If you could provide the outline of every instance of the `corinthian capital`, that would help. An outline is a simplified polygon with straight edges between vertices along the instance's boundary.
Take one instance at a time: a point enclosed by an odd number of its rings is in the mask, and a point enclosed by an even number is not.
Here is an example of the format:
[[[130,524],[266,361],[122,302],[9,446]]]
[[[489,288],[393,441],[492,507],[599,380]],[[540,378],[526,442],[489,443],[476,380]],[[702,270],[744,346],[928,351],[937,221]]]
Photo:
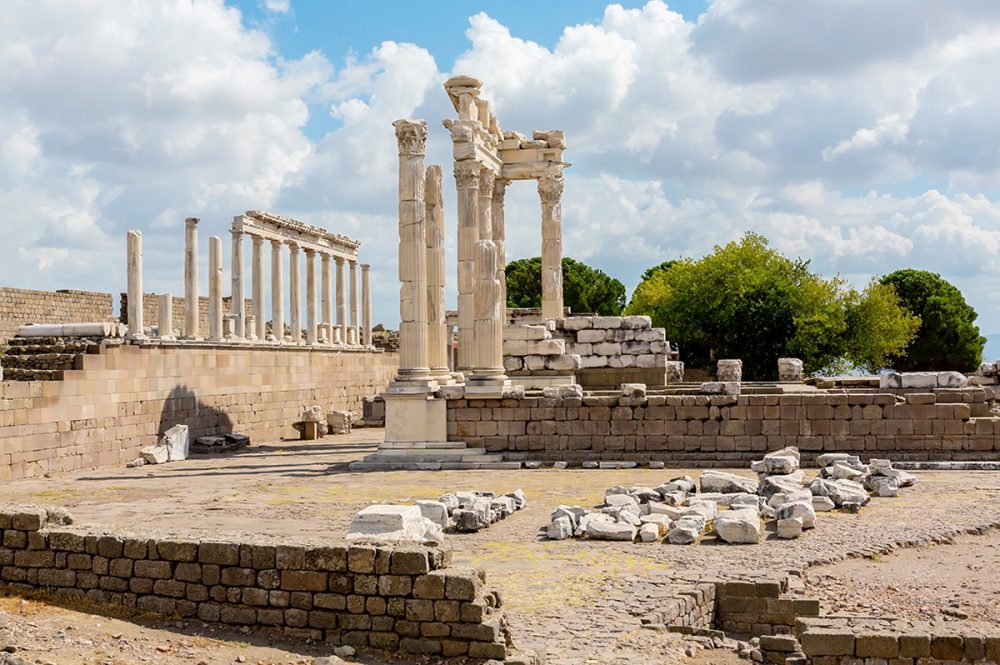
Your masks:
[[[564,181],[562,176],[557,176],[547,175],[538,179],[538,191],[543,204],[554,204],[559,203],[562,195]]]
[[[479,189],[480,174],[482,170],[482,166],[480,162],[474,159],[455,161],[454,168],[454,174],[456,181],[457,189]]]
[[[393,123],[398,144],[398,151],[401,156],[421,156],[425,154],[425,147],[427,135],[427,125],[425,120],[418,120],[400,119]]]
[[[481,170],[479,176],[479,188],[482,196],[492,196],[496,174],[490,169],[484,166]]]

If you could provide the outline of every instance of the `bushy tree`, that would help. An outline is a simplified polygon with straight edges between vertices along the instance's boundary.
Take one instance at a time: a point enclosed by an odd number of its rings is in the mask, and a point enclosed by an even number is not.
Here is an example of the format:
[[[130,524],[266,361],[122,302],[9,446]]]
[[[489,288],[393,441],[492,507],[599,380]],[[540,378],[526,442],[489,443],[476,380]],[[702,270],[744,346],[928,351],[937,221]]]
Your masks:
[[[921,270],[903,269],[882,277],[881,282],[894,288],[903,306],[922,321],[913,339],[905,349],[901,349],[890,358],[891,367],[900,371],[973,371],[979,366],[986,341],[975,322],[978,313],[966,302],[959,289],[937,274]]]
[[[919,322],[900,307],[892,289],[871,285],[862,292],[854,291],[841,278],[825,279],[811,272],[807,261],[788,259],[769,247],[766,238],[750,232],[739,241],[715,248],[713,253],[698,260],[685,259],[648,271],[649,277],[638,285],[626,310],[626,314],[649,314],[655,326],[666,328],[669,340],[679,343],[683,359],[692,366],[713,368],[716,360],[723,358],[741,358],[747,378],[764,380],[776,378],[778,357],[801,357],[807,372],[835,372],[854,365],[871,369],[908,342]],[[881,325],[871,326],[871,319],[879,316]]]
[[[620,281],[599,270],[573,259],[564,257],[562,261],[564,305],[576,313],[593,313],[603,315],[620,315],[625,303],[625,287]],[[513,308],[541,307],[541,257],[514,260],[506,266],[507,288],[507,305]]]

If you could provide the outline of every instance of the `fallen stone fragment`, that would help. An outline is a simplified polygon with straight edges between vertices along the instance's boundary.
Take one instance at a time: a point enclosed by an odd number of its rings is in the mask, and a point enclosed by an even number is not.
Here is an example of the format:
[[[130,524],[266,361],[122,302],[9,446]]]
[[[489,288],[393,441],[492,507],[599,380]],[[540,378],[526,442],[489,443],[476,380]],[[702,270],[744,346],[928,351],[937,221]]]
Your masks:
[[[686,493],[694,492],[697,485],[692,477],[685,475],[671,479],[657,490],[662,492],[661,488],[665,488],[668,487],[670,492],[679,491]]]
[[[760,539],[760,517],[755,509],[742,509],[740,510],[730,510],[721,512],[714,520],[714,528],[720,539],[728,543],[737,544],[749,544],[758,543]]]
[[[673,523],[667,537],[667,541],[672,544],[685,545],[695,543],[703,533],[705,526],[705,521],[701,518],[697,516],[685,516]]]
[[[541,392],[544,398],[555,399],[583,398],[583,390],[581,386],[577,384],[567,384],[563,385],[545,386]]]
[[[146,464],[162,464],[167,462],[169,458],[169,454],[168,449],[164,446],[157,445],[155,446],[148,446],[141,449],[140,454]]]
[[[189,429],[187,425],[181,424],[177,424],[165,431],[160,439],[159,445],[167,448],[168,458],[169,461],[184,461],[189,455]]]
[[[617,507],[627,505],[631,505],[638,506],[638,500],[633,496],[626,494],[612,494],[605,497],[605,504],[609,506],[613,506]]]
[[[836,462],[846,462],[853,466],[861,466],[861,461],[859,456],[846,453],[825,453],[816,457],[816,463],[818,467],[823,468],[831,466]]]
[[[652,500],[657,501],[661,500],[661,495],[658,490],[646,487],[630,487],[627,491],[628,495],[635,497],[640,503],[645,503]]]
[[[641,542],[656,542],[660,537],[660,528],[657,524],[651,523],[641,524],[639,528],[639,538]]]
[[[833,510],[836,506],[832,499],[826,496],[813,496],[811,500],[813,507],[816,512],[827,512]]]
[[[461,532],[475,532],[480,530],[489,526],[489,522],[480,511],[461,508],[454,511],[452,515],[455,522],[455,530]]]
[[[443,502],[427,500],[419,500],[415,503],[424,517],[439,525],[442,529],[446,529],[449,525],[449,516],[447,507]]]
[[[561,540],[571,538],[574,532],[574,526],[567,516],[558,517],[547,527],[546,534],[549,539],[556,540]]]
[[[682,511],[679,507],[669,506],[661,503],[651,502],[647,506],[650,515],[660,514],[668,517],[672,520],[679,519],[682,515]]]
[[[666,535],[670,528],[672,521],[668,516],[659,514],[658,514],[640,516],[640,522],[642,525],[651,524],[655,524],[658,529],[660,537],[662,537]]]
[[[137,468],[145,465],[145,460],[141,457],[130,461],[126,465],[127,468]]]
[[[507,494],[504,496],[510,497],[514,502],[515,510],[520,510],[526,507],[527,503],[525,494],[523,490],[519,488],[513,492]]]
[[[803,528],[803,524],[801,519],[796,516],[777,520],[777,537],[784,539],[792,539],[797,538],[801,535]]]
[[[777,509],[776,517],[780,521],[785,519],[794,518],[799,519],[803,529],[812,529],[815,525],[816,514],[811,501],[802,500],[784,504]]]
[[[807,487],[793,491],[785,491],[776,493],[767,501],[767,505],[776,509],[784,504],[799,501],[811,501],[812,497],[811,491]]]
[[[630,524],[622,522],[608,522],[593,520],[586,525],[586,533],[587,537],[598,540],[626,541],[630,542],[634,540],[636,536],[636,527]]]
[[[737,493],[756,493],[758,488],[758,484],[756,480],[730,473],[718,471],[710,470],[703,472],[699,479],[701,493],[702,492]]]
[[[695,515],[701,516],[706,522],[715,518],[718,512],[717,504],[713,501],[707,500],[690,500],[687,507],[682,510],[682,516]]]
[[[864,478],[863,484],[869,491],[873,492],[880,497],[897,497],[899,494],[899,486],[895,478],[886,476],[876,475],[871,475]]]
[[[367,506],[359,512],[349,526],[346,538],[350,540],[364,538],[377,538],[381,540],[422,541],[426,533],[427,529],[421,510],[417,506],[385,505]]]
[[[768,500],[775,494],[779,492],[794,492],[803,488],[804,473],[801,469],[797,471],[789,474],[778,474],[768,475],[763,478],[756,493]]]

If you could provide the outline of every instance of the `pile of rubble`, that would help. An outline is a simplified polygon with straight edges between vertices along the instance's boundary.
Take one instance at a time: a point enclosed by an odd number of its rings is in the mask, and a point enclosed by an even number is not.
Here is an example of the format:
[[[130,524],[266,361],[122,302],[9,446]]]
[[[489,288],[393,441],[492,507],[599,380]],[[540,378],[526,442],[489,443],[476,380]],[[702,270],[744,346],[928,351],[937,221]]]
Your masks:
[[[300,434],[300,438],[304,440],[314,440],[328,434],[334,435],[350,433],[357,415],[354,411],[338,410],[331,410],[324,413],[324,409],[319,404],[305,407],[299,420],[293,423],[292,427]]]
[[[819,456],[820,474],[809,482],[800,466],[799,451],[792,446],[768,454],[751,465],[758,479],[710,469],[700,476],[698,484],[689,476],[676,477],[655,488],[613,486],[606,491],[603,505],[595,509],[562,505],[554,510],[545,535],[556,540],[585,536],[590,539],[693,544],[706,533],[712,533],[720,541],[733,544],[759,543],[767,522],[773,520],[773,530],[778,538],[790,539],[815,526],[816,513],[838,509],[848,512],[857,512],[870,501],[871,493],[880,497],[897,496],[900,488],[913,485],[915,476],[893,468],[889,460],[873,459],[865,466],[856,455],[833,453]]]
[[[183,424],[178,424],[166,430],[155,445],[141,448],[140,456],[127,464],[128,468],[135,468],[150,464],[163,464],[169,462],[182,461],[188,458],[190,454],[211,454],[229,452],[247,447],[250,442],[249,436],[235,433],[197,437],[194,443],[190,442],[189,426]]]
[[[527,504],[524,492],[520,489],[503,495],[482,491],[467,491],[445,494],[438,500],[418,500],[415,505],[400,505],[378,504],[367,507],[358,513],[348,529],[347,539],[371,539],[428,543],[442,543],[446,531],[469,533],[479,531],[525,508]]]

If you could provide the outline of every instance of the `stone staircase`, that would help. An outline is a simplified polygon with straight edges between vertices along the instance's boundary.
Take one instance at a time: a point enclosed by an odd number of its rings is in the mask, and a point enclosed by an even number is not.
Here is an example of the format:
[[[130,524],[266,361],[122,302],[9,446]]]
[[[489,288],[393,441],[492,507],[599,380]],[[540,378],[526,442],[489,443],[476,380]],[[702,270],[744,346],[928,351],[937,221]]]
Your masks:
[[[458,441],[450,442],[386,442],[380,445],[377,452],[349,465],[349,471],[439,470],[477,470],[481,469],[506,470],[521,469],[521,462],[504,461],[503,455],[486,453],[486,449],[469,447],[467,443]]]
[[[99,353],[100,345],[98,340],[86,338],[38,337],[22,338],[15,337],[7,341],[0,364],[3,369],[3,381],[61,381],[65,371],[82,368],[82,358],[85,353]]]

